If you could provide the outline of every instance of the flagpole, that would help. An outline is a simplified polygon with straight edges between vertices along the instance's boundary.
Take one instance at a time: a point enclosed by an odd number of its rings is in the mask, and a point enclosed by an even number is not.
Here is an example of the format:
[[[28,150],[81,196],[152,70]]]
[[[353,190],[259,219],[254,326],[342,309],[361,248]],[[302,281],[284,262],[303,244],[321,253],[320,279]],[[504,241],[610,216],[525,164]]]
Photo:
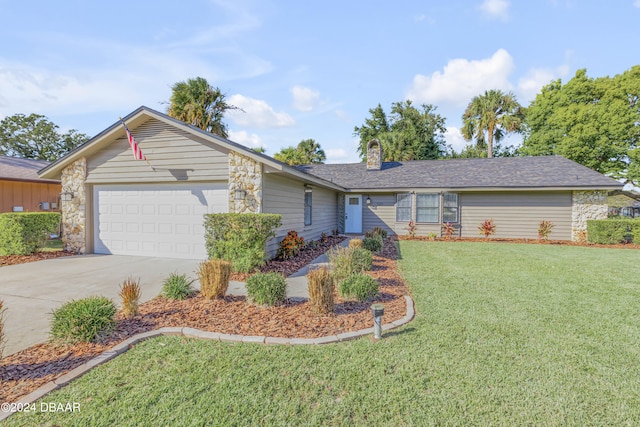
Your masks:
[[[127,127],[122,117],[119,117],[119,118],[125,129],[127,136],[129,140],[130,146],[134,154],[134,158],[138,159],[133,146],[131,140],[133,140],[133,144],[135,144],[139,151],[142,158],[151,169],[155,172],[156,170],[150,163],[146,157],[142,152],[137,145],[135,141],[135,139]]]

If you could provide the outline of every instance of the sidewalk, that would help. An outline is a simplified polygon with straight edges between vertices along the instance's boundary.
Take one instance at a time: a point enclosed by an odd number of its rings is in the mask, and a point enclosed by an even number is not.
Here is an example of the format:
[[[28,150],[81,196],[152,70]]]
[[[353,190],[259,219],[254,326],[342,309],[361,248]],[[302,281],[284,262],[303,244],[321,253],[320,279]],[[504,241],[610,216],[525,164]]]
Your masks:
[[[308,299],[309,296],[308,291],[307,275],[310,269],[317,268],[324,265],[328,265],[328,257],[324,254],[323,254],[312,261],[312,262],[286,278],[287,286],[286,296],[289,298],[301,298]],[[227,290],[227,294],[245,296],[247,295],[246,286],[244,282],[235,281],[231,281]],[[340,246],[346,247],[349,243],[350,237],[340,243]]]

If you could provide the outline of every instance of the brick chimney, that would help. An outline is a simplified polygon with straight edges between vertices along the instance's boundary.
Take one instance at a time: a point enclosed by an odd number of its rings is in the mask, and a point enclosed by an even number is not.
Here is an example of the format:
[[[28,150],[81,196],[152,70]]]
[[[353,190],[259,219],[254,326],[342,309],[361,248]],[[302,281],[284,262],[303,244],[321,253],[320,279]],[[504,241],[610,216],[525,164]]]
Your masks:
[[[380,170],[382,165],[382,151],[380,142],[376,139],[370,140],[367,145],[367,170]]]

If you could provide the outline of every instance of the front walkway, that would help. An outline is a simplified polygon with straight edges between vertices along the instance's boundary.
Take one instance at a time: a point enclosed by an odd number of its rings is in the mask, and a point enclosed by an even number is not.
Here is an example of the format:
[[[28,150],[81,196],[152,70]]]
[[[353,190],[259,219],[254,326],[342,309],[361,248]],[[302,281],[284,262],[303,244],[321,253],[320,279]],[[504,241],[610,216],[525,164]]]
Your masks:
[[[289,298],[302,298],[306,299],[309,297],[308,288],[307,275],[310,269],[317,268],[324,265],[328,265],[328,257],[324,254],[323,254],[312,261],[312,262],[286,278],[287,286],[286,296]],[[246,296],[247,295],[246,286],[244,282],[235,281],[231,281],[226,294]],[[340,243],[340,246],[346,247],[349,243],[350,237]]]

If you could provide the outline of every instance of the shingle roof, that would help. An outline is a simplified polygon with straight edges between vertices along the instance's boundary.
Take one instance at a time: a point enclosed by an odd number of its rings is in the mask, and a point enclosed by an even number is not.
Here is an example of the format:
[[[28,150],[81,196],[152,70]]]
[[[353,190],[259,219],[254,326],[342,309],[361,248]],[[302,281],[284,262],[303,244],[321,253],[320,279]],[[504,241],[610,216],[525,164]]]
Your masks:
[[[394,162],[384,162],[380,170],[367,170],[365,163],[349,164],[319,164],[298,166],[299,170],[309,173],[349,189],[359,189],[382,190],[388,188],[470,188],[542,188],[546,187],[559,188],[567,187],[574,188],[603,188],[612,189],[622,187],[622,184],[593,170],[560,156],[538,156],[534,157],[481,158]]]
[[[4,156],[0,156],[0,179],[16,180],[23,181],[52,182],[59,182],[54,180],[48,180],[39,178],[38,171],[49,164],[50,162],[38,160]]]

